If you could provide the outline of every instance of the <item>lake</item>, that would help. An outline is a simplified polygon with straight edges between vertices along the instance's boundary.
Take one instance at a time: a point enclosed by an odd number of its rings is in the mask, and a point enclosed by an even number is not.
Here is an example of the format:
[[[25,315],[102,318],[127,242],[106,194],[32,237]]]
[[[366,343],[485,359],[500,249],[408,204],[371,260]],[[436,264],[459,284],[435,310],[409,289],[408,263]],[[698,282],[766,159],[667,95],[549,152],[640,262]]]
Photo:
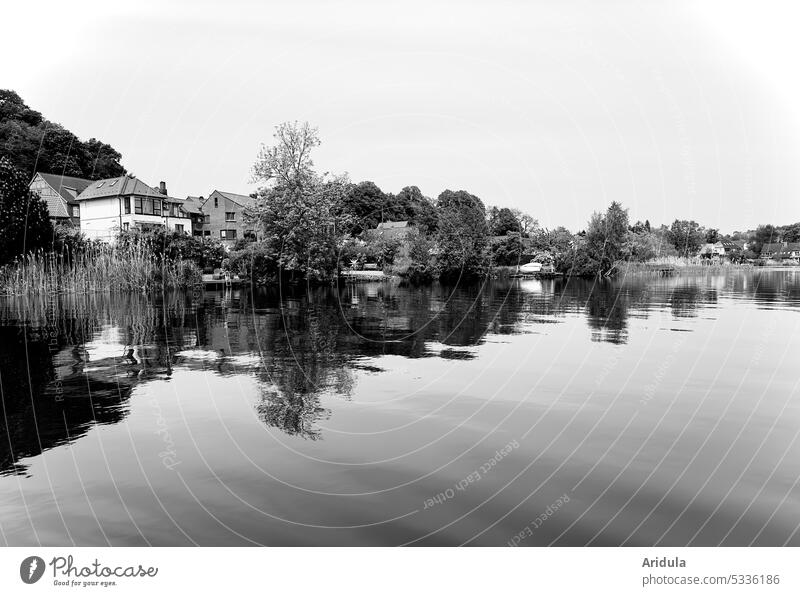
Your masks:
[[[238,289],[158,296],[106,295],[0,301],[2,419],[0,442],[0,543],[8,545],[631,545],[800,545],[800,392],[800,270],[733,271],[717,275],[613,280],[496,280],[470,287],[403,287],[396,283],[369,283],[333,288]]]

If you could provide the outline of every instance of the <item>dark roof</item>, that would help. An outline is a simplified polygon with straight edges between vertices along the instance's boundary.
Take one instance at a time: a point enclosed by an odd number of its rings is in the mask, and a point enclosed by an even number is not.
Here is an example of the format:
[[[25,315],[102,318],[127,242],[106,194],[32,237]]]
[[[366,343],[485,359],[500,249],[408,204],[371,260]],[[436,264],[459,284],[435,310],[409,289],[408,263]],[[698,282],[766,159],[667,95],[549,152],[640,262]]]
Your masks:
[[[49,185],[60,194],[60,195],[68,204],[76,204],[76,196],[80,193],[93,182],[90,180],[68,176],[39,172],[38,174]]]
[[[737,244],[736,242],[729,240],[721,240],[716,244],[720,244],[724,249],[728,250],[741,248],[744,244]]]
[[[776,252],[782,248],[782,243],[766,243],[762,245],[761,252]]]
[[[224,197],[243,207],[254,207],[256,203],[255,199],[247,195],[243,195],[235,193],[216,190],[209,195],[209,200],[215,193]]]
[[[201,204],[202,197],[187,196],[186,200],[184,202],[181,206],[182,209],[188,213],[200,214],[202,213]]]
[[[172,202],[183,203],[183,199],[179,199],[162,194],[157,190],[151,187],[135,177],[128,175],[118,177],[100,180],[91,182],[89,186],[78,196],[78,201],[118,196],[126,196],[133,195],[145,197],[159,198],[164,200],[168,200]]]

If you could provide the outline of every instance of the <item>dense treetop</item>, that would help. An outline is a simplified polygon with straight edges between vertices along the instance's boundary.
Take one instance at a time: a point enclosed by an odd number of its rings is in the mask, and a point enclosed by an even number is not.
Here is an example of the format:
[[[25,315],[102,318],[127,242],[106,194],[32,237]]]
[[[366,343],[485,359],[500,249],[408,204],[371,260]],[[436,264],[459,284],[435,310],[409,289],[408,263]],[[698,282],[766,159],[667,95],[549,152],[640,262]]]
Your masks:
[[[112,147],[94,138],[84,141],[59,124],[48,121],[42,114],[28,107],[15,91],[0,89],[0,157],[5,157],[17,168],[30,178],[38,171],[92,179],[99,179],[119,176],[127,172],[120,163],[121,154]]]

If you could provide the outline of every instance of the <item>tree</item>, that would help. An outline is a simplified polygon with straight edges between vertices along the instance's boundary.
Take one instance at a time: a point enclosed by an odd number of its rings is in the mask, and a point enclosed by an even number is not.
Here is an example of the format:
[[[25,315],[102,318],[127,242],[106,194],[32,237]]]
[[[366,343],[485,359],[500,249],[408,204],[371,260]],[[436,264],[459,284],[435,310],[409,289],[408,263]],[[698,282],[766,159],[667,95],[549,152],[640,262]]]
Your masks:
[[[387,220],[394,220],[393,214],[388,213],[389,207],[388,196],[372,181],[363,181],[350,187],[340,203],[342,214],[351,217],[353,221],[352,235],[357,235],[366,230],[375,228],[381,222]]]
[[[522,210],[514,208],[516,209],[511,209],[511,212],[520,225],[521,233],[523,237],[530,237],[538,228],[538,221],[530,215],[521,211]]]
[[[276,145],[262,148],[253,169],[255,179],[266,183],[257,193],[257,206],[246,211],[246,218],[260,227],[260,242],[252,250],[259,252],[260,262],[267,268],[274,266],[274,275],[285,273],[302,276],[308,279],[323,280],[331,278],[338,268],[338,252],[354,220],[341,207],[352,187],[346,177],[327,179],[314,171],[311,150],[320,144],[316,129],[305,123],[301,125],[295,122],[278,125],[275,133]],[[263,276],[270,273],[262,268]]]
[[[509,208],[500,208],[494,207],[490,210],[489,217],[489,231],[492,236],[504,236],[510,233],[522,233],[522,228],[520,223]]]
[[[46,203],[29,189],[27,175],[17,168],[6,157],[0,157],[0,265],[7,264],[16,257],[31,251],[49,247],[52,241],[53,231]]]
[[[760,255],[764,244],[780,242],[782,239],[780,233],[780,229],[770,224],[765,225],[759,225],[751,237],[749,243],[750,248],[757,254]]]
[[[435,232],[438,225],[438,215],[436,207],[433,201],[429,198],[423,195],[419,188],[415,186],[406,186],[392,199],[390,196],[390,203],[394,204],[404,215],[401,219],[407,219],[412,225],[429,233]]]
[[[272,147],[262,146],[253,169],[253,177],[256,181],[271,182],[285,188],[298,187],[314,182],[317,176],[313,169],[314,164],[311,158],[311,151],[320,144],[317,128],[313,127],[307,122],[285,122],[275,127],[274,138],[276,142]]]
[[[705,242],[710,244],[714,244],[720,240],[719,230],[712,228],[708,228],[705,233]]]
[[[670,227],[670,239],[672,243],[679,255],[684,257],[696,255],[705,239],[705,235],[702,229],[698,223],[694,221],[676,219]]]
[[[120,163],[121,155],[110,146],[93,138],[84,142],[62,126],[48,121],[38,112],[28,107],[16,92],[8,90],[0,90],[0,157],[4,156],[31,179],[36,171],[62,174],[90,179],[96,179],[120,176],[126,172]]]
[[[488,243],[488,231],[484,204],[479,198],[463,190],[458,191],[444,190],[437,199],[437,208],[439,212],[439,221],[437,239],[438,248],[437,265],[440,276],[445,279],[468,278],[485,274],[489,266]]]

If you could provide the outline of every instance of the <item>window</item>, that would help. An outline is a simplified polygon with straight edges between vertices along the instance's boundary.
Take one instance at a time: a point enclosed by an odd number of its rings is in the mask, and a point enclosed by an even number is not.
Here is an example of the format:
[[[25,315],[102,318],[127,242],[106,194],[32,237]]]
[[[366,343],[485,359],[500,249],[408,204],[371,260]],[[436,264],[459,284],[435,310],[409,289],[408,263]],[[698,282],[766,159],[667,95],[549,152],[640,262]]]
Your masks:
[[[229,229],[230,230],[220,230],[220,238],[223,239],[231,240],[232,239],[236,239],[236,231],[234,228],[233,230]]]
[[[227,222],[231,222],[235,221],[235,212],[226,212],[225,215],[225,219]]]
[[[180,232],[183,233],[184,231],[184,226],[181,224],[176,224],[174,229],[175,229],[176,232]]]
[[[214,207],[217,208],[218,208],[218,199],[216,196],[214,199]]]
[[[142,214],[143,212],[142,198],[139,197],[135,197],[134,201],[135,201],[134,209],[136,214]]]
[[[80,215],[80,207],[77,205],[73,205],[75,206],[71,206],[71,216],[75,218],[79,217]]]
[[[174,217],[181,217],[180,209],[178,204],[172,203],[170,206],[170,215]]]
[[[162,212],[162,201],[157,199],[152,200],[153,206],[153,214],[157,216],[161,216]]]
[[[112,181],[109,185],[109,187],[113,187],[117,182],[118,180],[116,179]]]
[[[123,224],[123,230],[125,231],[129,231],[129,224],[130,223],[126,222],[124,223]]]
[[[204,215],[203,221],[205,224],[209,224],[211,223],[210,219],[210,215],[206,214],[207,215]]]
[[[96,188],[98,188],[102,187],[105,181],[101,181],[97,184]]]
[[[202,232],[204,236],[210,236],[212,231],[206,230]]]
[[[124,213],[126,214],[130,214],[131,210],[130,201],[130,197],[124,197],[123,199]],[[138,210],[137,213],[139,212]]]

